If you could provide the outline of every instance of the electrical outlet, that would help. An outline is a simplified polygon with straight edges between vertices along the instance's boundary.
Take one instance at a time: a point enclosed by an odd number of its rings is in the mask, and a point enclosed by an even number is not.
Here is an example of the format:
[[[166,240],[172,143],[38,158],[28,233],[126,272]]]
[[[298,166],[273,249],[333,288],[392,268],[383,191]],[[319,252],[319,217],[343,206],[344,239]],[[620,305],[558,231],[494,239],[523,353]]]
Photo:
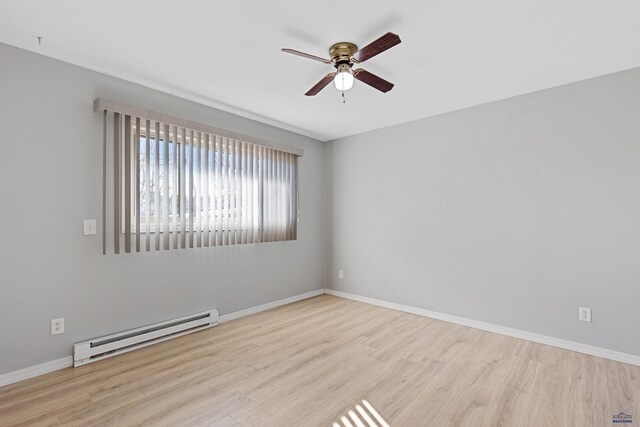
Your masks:
[[[338,273],[338,277],[339,279],[343,279],[344,275],[342,270],[339,270]]]
[[[579,320],[582,321],[587,322],[591,322],[591,308],[579,307]]]
[[[65,333],[64,332],[64,318],[58,318],[60,319],[55,319],[51,320],[51,335],[56,335]]]

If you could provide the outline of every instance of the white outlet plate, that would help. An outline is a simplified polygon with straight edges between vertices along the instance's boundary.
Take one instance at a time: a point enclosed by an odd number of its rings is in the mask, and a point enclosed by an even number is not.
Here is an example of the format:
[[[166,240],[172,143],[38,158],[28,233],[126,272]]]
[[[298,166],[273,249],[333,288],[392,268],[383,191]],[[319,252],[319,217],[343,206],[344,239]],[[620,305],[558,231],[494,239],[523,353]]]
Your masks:
[[[339,270],[338,273],[338,277],[339,279],[343,279],[344,275],[342,270]]]
[[[97,231],[96,230],[97,228],[96,219],[84,219],[83,222],[83,229],[84,235],[96,235]]]
[[[581,307],[579,307],[579,320],[582,321],[587,322],[591,322],[591,308]]]
[[[64,332],[64,318],[61,318],[57,319],[52,319],[51,322],[51,335],[56,335],[65,333]]]

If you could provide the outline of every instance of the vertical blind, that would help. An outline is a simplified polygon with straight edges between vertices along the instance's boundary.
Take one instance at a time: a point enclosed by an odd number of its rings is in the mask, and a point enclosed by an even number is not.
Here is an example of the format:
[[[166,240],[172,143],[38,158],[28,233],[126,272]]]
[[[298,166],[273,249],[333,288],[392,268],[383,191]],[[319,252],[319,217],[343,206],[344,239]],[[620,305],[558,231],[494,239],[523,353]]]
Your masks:
[[[204,125],[104,100],[98,98],[93,107],[103,113],[104,170],[103,175],[103,254],[111,246],[106,228],[109,198],[113,204],[112,246],[115,254],[145,251],[154,251],[292,240],[297,238],[298,199],[297,192],[298,169],[296,164],[302,151],[291,148],[274,147]]]

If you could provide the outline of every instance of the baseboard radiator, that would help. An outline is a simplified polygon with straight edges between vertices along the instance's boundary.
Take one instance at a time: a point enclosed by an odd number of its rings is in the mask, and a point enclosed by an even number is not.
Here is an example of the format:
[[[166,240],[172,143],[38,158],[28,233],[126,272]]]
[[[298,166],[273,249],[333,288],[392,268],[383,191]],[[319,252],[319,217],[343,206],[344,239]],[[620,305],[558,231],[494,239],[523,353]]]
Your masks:
[[[118,333],[75,344],[73,354],[74,367],[80,366],[157,343],[181,336],[217,325],[219,315],[217,309],[212,310],[158,323]]]

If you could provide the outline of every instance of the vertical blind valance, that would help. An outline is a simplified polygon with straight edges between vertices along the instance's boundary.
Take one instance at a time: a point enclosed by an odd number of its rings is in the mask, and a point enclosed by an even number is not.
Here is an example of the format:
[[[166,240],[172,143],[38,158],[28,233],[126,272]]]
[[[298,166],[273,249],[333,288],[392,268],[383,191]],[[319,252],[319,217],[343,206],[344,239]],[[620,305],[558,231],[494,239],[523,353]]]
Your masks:
[[[98,99],[93,106],[103,114],[103,225],[103,254],[111,245],[115,254],[123,253],[293,240],[297,238],[298,199],[297,190],[298,171],[297,162],[302,150],[277,146],[196,123],[104,100]],[[113,214],[112,231],[107,233],[108,212]],[[112,200],[112,209],[107,208]]]

